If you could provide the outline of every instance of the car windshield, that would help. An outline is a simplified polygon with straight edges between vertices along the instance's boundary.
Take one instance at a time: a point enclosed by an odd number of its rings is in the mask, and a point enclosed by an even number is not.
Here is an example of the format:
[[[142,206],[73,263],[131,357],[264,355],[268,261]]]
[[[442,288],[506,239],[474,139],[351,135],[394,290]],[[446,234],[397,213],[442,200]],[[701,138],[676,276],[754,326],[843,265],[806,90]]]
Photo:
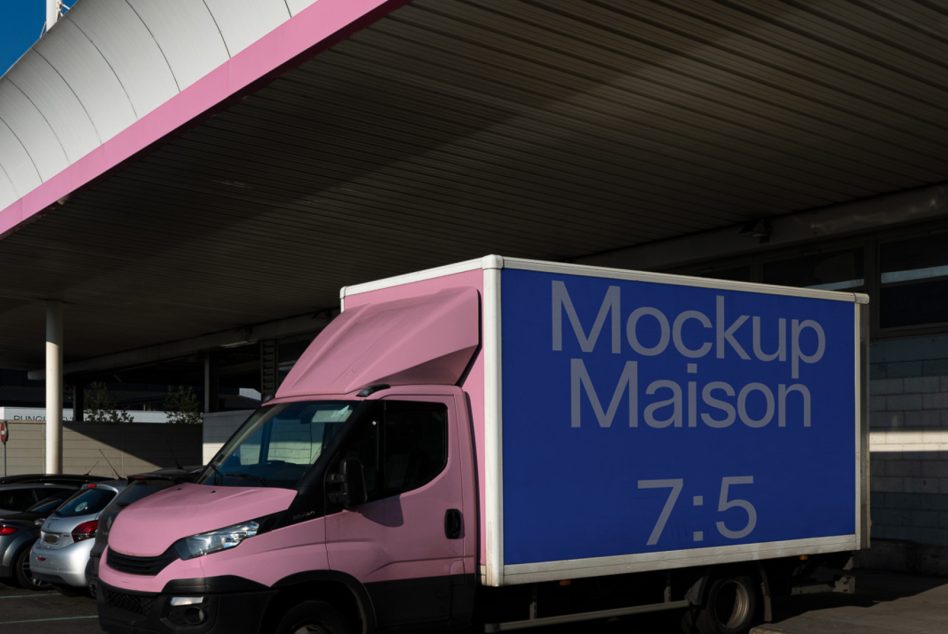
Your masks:
[[[294,488],[301,477],[317,460],[331,441],[351,417],[358,403],[335,401],[308,401],[275,405],[259,409],[224,446],[211,462],[199,482],[206,484],[233,486],[254,486]]]
[[[114,490],[103,488],[84,488],[66,501],[52,515],[60,517],[72,517],[99,513],[116,495]]]

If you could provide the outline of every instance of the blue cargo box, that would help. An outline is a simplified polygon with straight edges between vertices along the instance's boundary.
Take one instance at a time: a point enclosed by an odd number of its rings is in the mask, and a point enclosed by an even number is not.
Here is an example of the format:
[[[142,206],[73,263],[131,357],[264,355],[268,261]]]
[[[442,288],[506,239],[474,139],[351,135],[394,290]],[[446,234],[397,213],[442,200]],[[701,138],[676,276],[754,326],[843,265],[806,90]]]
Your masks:
[[[484,339],[487,382],[486,555],[484,577],[489,586],[853,550],[868,546],[866,407],[866,295],[792,288],[501,258],[485,258]]]

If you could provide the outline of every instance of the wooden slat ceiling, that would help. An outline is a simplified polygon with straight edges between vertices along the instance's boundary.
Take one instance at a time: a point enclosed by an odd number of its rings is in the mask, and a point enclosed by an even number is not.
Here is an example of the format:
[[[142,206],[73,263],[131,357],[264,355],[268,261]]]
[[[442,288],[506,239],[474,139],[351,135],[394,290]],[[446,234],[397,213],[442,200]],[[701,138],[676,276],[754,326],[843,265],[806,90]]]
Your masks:
[[[151,149],[70,197],[62,207],[0,241],[0,358],[0,365],[42,366],[42,299],[66,300],[66,359],[79,359],[335,306],[339,286],[491,253],[560,260],[943,181],[948,173],[948,57],[948,3],[925,0],[897,3],[736,1],[700,2],[417,0]]]

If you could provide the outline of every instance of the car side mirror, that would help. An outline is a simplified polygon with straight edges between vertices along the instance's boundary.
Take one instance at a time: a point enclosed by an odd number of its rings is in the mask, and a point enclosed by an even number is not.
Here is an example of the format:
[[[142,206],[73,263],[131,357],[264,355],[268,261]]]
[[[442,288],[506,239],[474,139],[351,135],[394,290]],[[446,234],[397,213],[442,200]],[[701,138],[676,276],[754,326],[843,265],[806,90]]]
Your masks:
[[[329,491],[327,496],[330,502],[340,504],[345,508],[351,508],[367,502],[367,493],[364,474],[364,468],[361,462],[355,458],[345,458],[340,464],[338,473],[330,474],[328,482],[334,489]]]

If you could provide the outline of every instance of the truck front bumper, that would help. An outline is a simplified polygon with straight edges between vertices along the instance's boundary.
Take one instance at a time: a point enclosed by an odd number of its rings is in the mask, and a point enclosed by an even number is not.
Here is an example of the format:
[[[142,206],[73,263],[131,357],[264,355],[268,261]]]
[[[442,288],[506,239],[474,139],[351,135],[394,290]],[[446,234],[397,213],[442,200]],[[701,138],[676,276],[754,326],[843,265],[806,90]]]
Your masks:
[[[260,632],[263,618],[268,604],[275,592],[248,580],[235,577],[217,577],[206,579],[191,579],[169,584],[162,593],[138,593],[112,587],[100,581],[96,587],[100,627],[107,632],[118,634],[140,634],[144,633],[165,634],[235,634]]]

